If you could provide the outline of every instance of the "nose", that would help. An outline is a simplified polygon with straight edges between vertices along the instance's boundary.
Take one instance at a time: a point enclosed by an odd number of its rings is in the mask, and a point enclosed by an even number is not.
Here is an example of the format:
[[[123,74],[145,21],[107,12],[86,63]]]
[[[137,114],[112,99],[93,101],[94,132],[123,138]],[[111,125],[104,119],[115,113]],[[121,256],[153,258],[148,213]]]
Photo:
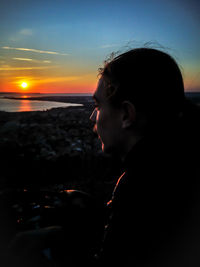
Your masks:
[[[90,117],[90,119],[92,122],[96,122],[96,109],[94,109]]]

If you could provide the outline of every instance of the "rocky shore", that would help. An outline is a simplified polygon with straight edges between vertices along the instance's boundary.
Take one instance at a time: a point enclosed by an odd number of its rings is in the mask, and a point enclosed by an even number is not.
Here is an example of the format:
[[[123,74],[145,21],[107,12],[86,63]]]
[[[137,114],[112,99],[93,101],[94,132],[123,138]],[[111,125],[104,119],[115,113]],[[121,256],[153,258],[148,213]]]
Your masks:
[[[36,219],[41,217],[41,194],[49,197],[52,193],[57,194],[63,190],[72,189],[80,190],[85,192],[104,203],[109,200],[117,178],[119,174],[114,167],[117,164],[107,156],[104,155],[101,150],[101,145],[97,137],[92,131],[93,125],[89,118],[93,109],[93,102],[91,97],[74,97],[60,98],[50,97],[48,101],[61,101],[69,103],[80,103],[84,106],[63,108],[56,108],[45,111],[7,113],[9,112],[0,112],[0,160],[1,164],[0,179],[0,212],[1,216],[0,233],[3,238],[0,243],[0,249],[6,246],[18,231],[22,231],[27,229],[26,220],[34,221],[28,229],[36,229],[38,224]],[[37,209],[37,216],[34,215]],[[46,203],[44,207],[49,207]]]
[[[89,118],[93,108],[93,104],[92,97],[88,96],[84,97],[50,97],[39,98],[42,100],[84,104],[80,107],[56,108],[46,111],[9,113],[5,112],[0,112],[0,157],[2,165],[1,170],[1,185],[14,185],[18,186],[43,185],[66,183],[66,186],[76,186],[80,187],[81,182],[85,188],[84,181],[89,180],[93,183],[106,175],[109,160],[102,154],[100,143],[92,130],[93,126]],[[89,192],[93,191],[90,187]]]

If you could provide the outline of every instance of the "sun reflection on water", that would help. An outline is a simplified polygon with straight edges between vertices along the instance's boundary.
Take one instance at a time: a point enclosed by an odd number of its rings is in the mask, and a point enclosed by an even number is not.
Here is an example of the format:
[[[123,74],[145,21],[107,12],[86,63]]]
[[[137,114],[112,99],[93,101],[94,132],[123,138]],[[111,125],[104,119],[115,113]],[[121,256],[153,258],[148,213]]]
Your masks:
[[[31,105],[31,101],[29,100],[21,100],[20,103],[19,110],[20,112],[25,111],[31,111],[32,110]]]

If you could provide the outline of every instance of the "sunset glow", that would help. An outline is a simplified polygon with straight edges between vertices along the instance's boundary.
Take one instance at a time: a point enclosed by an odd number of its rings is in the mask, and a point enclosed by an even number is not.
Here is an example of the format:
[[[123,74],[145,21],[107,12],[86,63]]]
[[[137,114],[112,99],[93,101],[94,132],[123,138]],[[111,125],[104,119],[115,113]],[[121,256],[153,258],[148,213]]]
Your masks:
[[[28,87],[28,83],[26,82],[22,82],[20,86],[24,89],[26,89]]]
[[[160,48],[169,53],[176,59],[182,70],[187,91],[200,91],[200,80],[199,76],[200,60],[199,48],[200,44],[199,34],[200,22],[199,16],[200,10],[200,1],[193,1],[171,0],[166,1],[152,0],[147,1],[143,0],[127,1],[125,6],[124,1],[120,0],[113,4],[112,0],[92,1],[49,1],[47,6],[45,1],[27,1],[23,0],[19,1],[11,0],[11,5],[0,1],[0,9],[4,15],[0,17],[1,25],[6,25],[0,29],[1,38],[0,45],[0,92],[23,92],[32,93],[36,92],[45,93],[93,93],[98,81],[98,69],[102,66],[105,59],[113,52],[119,51],[124,53],[127,49],[139,47],[152,42],[152,47]]]

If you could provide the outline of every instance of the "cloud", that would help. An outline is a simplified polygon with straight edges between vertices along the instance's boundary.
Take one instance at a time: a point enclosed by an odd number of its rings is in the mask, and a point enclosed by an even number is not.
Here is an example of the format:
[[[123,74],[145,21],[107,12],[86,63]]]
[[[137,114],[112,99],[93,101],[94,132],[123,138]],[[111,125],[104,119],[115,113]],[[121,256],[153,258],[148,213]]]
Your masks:
[[[105,49],[106,48],[110,48],[118,46],[117,44],[106,44],[99,47],[100,48]]]
[[[33,59],[27,58],[13,58],[13,60],[26,61],[33,61]]]
[[[48,64],[52,62],[48,60],[37,60],[29,58],[21,58],[15,57],[11,59],[14,59],[12,60],[25,61],[31,62],[42,63],[48,63]]]
[[[19,33],[26,36],[30,36],[33,35],[33,31],[30,29],[24,28],[26,29],[22,29]]]
[[[45,54],[60,55],[64,55],[66,56],[70,54],[67,54],[53,51],[47,51],[35,49],[23,48],[18,48],[6,46],[0,48],[3,48],[1,49],[13,50],[24,51],[38,53]]]
[[[36,67],[14,67],[6,66],[2,66],[1,68],[0,66],[0,70],[3,71],[11,71],[26,70],[38,70],[51,68],[55,68],[55,66],[49,67],[44,66]]]
[[[14,34],[11,35],[9,39],[11,41],[16,42],[21,41],[33,36],[34,33],[32,29],[26,28],[24,28]]]

